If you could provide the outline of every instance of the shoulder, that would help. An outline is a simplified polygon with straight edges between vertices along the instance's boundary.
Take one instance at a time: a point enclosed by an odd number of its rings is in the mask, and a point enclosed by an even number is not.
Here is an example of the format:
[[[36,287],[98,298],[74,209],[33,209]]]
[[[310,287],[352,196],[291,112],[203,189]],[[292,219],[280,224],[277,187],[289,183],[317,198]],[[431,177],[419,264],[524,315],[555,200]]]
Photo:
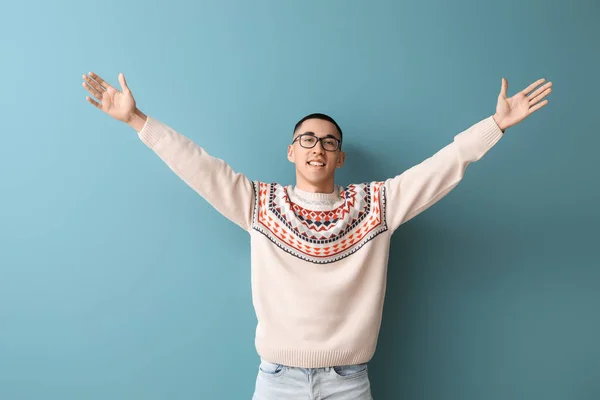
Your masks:
[[[255,198],[260,201],[261,200],[288,200],[287,189],[290,186],[285,186],[276,182],[265,182],[256,180],[252,182],[255,194]]]

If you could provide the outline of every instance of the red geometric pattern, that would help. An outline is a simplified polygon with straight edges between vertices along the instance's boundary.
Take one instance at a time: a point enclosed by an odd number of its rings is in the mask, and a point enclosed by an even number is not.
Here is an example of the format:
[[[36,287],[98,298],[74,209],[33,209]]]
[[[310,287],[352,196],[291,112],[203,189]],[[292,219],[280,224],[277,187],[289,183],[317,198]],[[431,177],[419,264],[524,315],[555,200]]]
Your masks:
[[[331,263],[351,255],[380,233],[387,231],[387,225],[385,219],[385,199],[384,182],[374,182],[350,185],[342,189],[340,195],[344,202],[338,207],[329,211],[319,211],[311,210],[291,201],[287,193],[288,188],[275,183],[253,182],[256,197],[252,228],[263,234],[283,250],[301,259],[315,263]]]

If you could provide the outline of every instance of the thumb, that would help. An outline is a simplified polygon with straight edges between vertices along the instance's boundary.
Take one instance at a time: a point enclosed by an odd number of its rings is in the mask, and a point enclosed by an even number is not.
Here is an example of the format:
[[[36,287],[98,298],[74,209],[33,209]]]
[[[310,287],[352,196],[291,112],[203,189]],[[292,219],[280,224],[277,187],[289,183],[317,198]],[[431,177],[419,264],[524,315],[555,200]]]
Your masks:
[[[505,97],[507,97],[507,93],[508,83],[506,79],[504,78],[502,78],[502,82],[501,87],[500,96]]]
[[[120,73],[118,77],[119,82],[121,86],[123,92],[125,93],[130,91],[128,87],[124,76],[123,73]]]

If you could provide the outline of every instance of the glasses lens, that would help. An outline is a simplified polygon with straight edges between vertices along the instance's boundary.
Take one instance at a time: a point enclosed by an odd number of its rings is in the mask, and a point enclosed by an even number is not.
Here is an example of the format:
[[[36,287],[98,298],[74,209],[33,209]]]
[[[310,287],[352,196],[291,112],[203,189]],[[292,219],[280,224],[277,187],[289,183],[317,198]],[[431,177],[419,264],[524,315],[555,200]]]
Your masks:
[[[300,143],[303,147],[310,148],[314,146],[317,140],[316,138],[312,136],[306,135],[307,136],[302,136],[300,140]]]
[[[331,138],[327,138],[323,140],[322,141],[322,142],[324,149],[329,151],[333,151],[337,149],[338,143],[336,139]]]

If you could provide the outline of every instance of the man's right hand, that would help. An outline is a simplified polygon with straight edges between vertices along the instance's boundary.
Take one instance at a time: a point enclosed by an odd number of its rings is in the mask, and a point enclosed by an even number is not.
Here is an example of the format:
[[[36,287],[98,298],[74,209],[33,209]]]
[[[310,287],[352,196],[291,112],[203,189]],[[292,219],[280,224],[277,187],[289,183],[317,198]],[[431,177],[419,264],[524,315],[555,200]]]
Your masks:
[[[84,82],[81,84],[92,95],[101,102],[100,103],[89,96],[85,96],[87,101],[110,116],[129,125],[138,132],[142,129],[147,118],[136,106],[136,102],[128,86],[122,73],[118,77],[122,90],[122,92],[113,87],[96,74],[91,72],[87,75],[83,75]]]

